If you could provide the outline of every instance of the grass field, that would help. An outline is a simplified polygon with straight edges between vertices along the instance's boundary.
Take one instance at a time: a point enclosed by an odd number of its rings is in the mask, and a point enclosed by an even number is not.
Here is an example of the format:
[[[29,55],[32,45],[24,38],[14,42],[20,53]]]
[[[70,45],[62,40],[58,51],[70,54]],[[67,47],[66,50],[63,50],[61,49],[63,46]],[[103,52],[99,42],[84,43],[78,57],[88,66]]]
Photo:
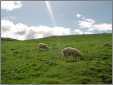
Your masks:
[[[30,40],[20,41],[8,39],[2,39],[1,52],[2,50],[2,58],[1,56],[2,61],[1,63],[2,67],[1,69],[2,73],[1,77],[2,79],[2,83],[9,83],[11,84],[16,83],[20,84],[21,83],[26,83],[26,84],[30,83],[34,84],[38,83],[43,84],[41,83],[51,84],[49,83],[74,84],[111,84],[112,82],[112,34],[95,34],[93,35],[81,35],[61,36],[57,36],[40,39]],[[79,61],[75,61],[70,59],[67,59],[62,56],[61,51],[64,47],[68,47],[68,46],[77,48],[81,51],[82,55]],[[46,43],[50,46],[48,51],[41,51],[36,47],[40,43]]]

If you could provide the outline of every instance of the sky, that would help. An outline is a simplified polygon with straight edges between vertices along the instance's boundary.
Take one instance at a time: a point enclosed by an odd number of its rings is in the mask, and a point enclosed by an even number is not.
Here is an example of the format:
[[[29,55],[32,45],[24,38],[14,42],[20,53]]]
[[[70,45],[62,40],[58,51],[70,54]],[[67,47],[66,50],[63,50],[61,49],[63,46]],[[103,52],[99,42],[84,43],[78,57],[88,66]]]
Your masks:
[[[33,39],[42,38],[50,36],[56,36],[78,34],[87,34],[106,33],[111,33],[112,31],[112,0],[110,1],[1,1],[1,37],[5,37],[10,38],[21,40]]]

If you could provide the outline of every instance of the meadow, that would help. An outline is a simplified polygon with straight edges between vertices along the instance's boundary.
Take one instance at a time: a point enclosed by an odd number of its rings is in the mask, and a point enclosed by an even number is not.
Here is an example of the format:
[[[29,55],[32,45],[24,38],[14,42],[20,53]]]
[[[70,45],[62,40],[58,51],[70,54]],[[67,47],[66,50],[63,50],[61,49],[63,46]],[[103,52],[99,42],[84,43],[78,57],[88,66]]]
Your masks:
[[[81,35],[59,36],[56,36],[39,39],[28,40],[22,41],[10,39],[2,39],[1,46],[1,67],[1,75],[2,83],[5,84],[7,83],[12,84],[38,84],[36,83],[43,84],[70,84],[111,84],[112,82],[112,34],[108,33],[109,34],[101,34]],[[72,47],[76,48],[80,50],[82,54],[79,61],[72,60],[72,59],[65,59],[61,53],[61,50],[66,47]],[[47,43],[49,46],[49,50],[45,51],[40,51],[37,47],[39,43]]]

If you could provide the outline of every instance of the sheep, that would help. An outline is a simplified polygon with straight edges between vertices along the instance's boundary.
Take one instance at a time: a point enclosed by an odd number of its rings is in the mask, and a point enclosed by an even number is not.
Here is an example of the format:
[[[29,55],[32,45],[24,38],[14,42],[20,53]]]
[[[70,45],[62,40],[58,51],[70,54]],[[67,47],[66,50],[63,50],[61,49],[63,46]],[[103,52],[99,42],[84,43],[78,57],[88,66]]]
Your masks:
[[[41,50],[48,50],[48,48],[49,48],[47,44],[43,43],[39,43],[38,48]]]
[[[79,58],[81,55],[80,51],[78,49],[70,47],[67,47],[63,49],[62,52],[64,57],[70,57],[71,55],[71,57],[79,59]]]

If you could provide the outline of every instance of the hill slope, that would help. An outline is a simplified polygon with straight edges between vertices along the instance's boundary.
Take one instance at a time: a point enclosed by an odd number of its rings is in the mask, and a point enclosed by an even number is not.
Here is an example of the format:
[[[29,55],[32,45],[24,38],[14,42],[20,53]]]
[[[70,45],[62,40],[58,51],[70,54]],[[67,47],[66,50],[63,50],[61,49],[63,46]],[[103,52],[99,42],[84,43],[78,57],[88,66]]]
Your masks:
[[[108,83],[112,83],[112,43],[111,45],[112,39],[112,34],[99,34],[97,35],[79,35],[56,37],[50,37],[41,39],[33,40],[19,41],[3,39],[2,42],[2,63],[1,61],[2,66],[1,70],[2,72],[2,76],[1,74],[2,79],[2,83],[34,83],[32,84],[39,83],[73,83],[77,84],[90,83],[97,84],[95,83],[101,84]],[[61,49],[68,46],[78,48],[82,52],[82,56],[79,61],[75,61],[68,59],[63,58],[61,54]],[[50,47],[48,51],[41,51],[37,49],[37,46],[40,42],[49,44],[49,48]]]

